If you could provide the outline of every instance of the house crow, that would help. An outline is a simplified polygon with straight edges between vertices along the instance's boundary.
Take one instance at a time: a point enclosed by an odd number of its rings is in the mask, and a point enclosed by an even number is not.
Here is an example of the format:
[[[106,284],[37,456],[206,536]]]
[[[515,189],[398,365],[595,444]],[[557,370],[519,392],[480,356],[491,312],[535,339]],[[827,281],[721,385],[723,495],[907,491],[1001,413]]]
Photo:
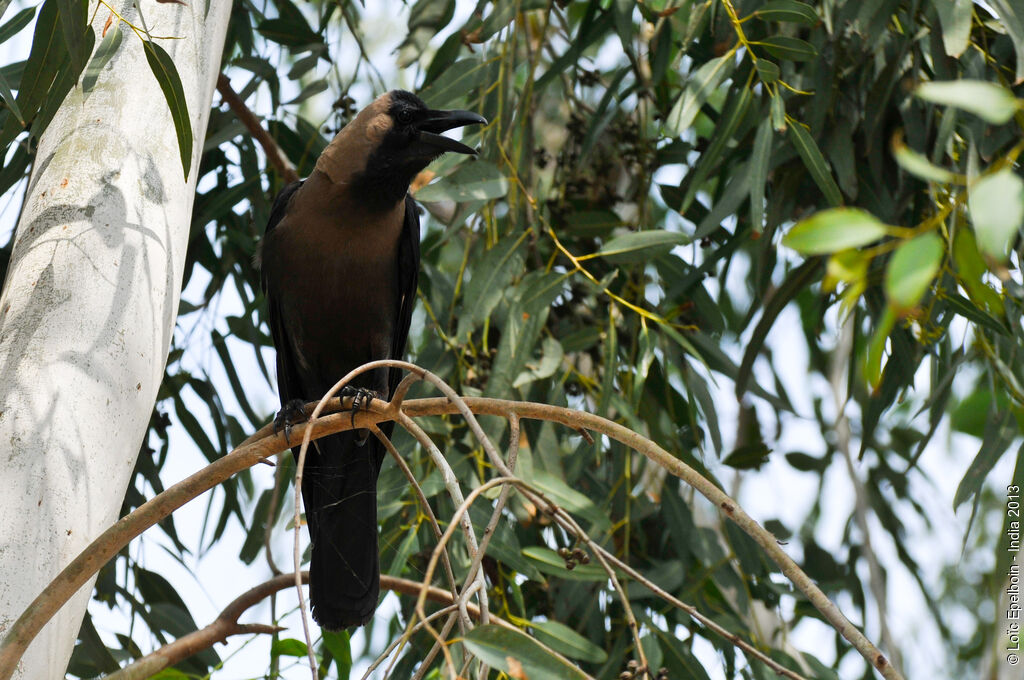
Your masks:
[[[472,112],[431,110],[414,94],[396,90],[380,96],[340,131],[321,154],[310,177],[285,187],[274,202],[259,256],[262,283],[269,305],[269,321],[277,355],[278,388],[283,408],[274,424],[279,428],[301,418],[300,404],[320,399],[339,379],[356,367],[374,360],[403,358],[417,286],[419,263],[419,222],[417,206],[407,192],[413,178],[434,159],[448,151],[475,155],[474,149],[440,134],[453,128],[487,122]],[[385,450],[376,439],[352,430],[320,439],[308,450],[301,490],[312,544],[310,590],[313,618],[325,629],[338,630],[367,623],[378,604],[379,576],[376,510],[376,481]],[[388,400],[401,377],[398,370],[382,369],[361,374],[351,386],[366,394]],[[381,429],[390,435],[394,423],[385,423]]]

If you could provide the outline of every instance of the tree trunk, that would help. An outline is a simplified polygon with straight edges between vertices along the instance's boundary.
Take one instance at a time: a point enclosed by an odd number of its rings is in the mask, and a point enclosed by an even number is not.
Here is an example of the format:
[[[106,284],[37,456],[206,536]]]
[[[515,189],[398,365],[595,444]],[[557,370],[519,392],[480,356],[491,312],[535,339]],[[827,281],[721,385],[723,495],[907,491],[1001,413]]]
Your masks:
[[[140,39],[122,23],[122,44],[88,95],[78,86],[70,93],[40,141],[0,302],[0,480],[0,635],[48,583],[97,534],[116,520],[154,406],[176,318],[199,159],[232,3],[192,1],[185,5],[142,2],[146,23],[156,34],[182,38],[158,41],[169,52],[181,76],[195,140],[188,183],[184,181],[178,145],[168,105],[148,65]],[[91,580],[38,636],[23,659],[17,678],[63,678],[92,587]],[[138,15],[130,0],[120,0],[118,12],[139,27]],[[101,6],[93,27],[99,41],[110,12]]]

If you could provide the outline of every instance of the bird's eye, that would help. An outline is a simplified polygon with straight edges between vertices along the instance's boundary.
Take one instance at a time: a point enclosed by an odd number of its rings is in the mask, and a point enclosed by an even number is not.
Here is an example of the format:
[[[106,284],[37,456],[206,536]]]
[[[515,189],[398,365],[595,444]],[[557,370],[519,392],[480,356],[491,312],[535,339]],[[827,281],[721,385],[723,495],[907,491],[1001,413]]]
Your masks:
[[[413,117],[411,112],[407,109],[401,109],[397,114],[397,119],[399,123],[403,124],[407,124],[411,122]]]

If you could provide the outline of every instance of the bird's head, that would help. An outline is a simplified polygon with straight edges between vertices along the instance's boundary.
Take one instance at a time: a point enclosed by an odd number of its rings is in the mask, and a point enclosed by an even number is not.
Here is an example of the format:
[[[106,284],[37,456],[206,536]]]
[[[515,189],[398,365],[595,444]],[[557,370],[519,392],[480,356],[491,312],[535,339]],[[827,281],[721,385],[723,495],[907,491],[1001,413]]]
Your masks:
[[[486,119],[476,113],[460,110],[431,110],[417,95],[401,90],[394,90],[379,97],[362,111],[337,135],[318,160],[317,168],[329,175],[334,182],[352,182],[359,191],[365,191],[380,199],[381,206],[392,205],[403,198],[413,178],[432,161],[447,151],[475,155],[476,150],[441,133],[463,126],[487,123]]]

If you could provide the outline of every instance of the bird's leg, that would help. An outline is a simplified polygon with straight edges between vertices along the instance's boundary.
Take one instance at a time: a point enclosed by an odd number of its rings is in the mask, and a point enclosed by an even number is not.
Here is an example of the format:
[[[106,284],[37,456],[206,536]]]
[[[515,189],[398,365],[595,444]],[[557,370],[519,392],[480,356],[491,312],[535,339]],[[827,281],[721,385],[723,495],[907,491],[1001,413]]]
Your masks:
[[[292,426],[298,424],[305,422],[307,419],[304,409],[305,402],[301,399],[293,399],[285,403],[274,419],[273,426],[274,434],[277,434],[283,430],[286,439],[286,443],[290,445],[289,437]]]
[[[353,427],[356,415],[360,409],[367,409],[374,398],[383,399],[380,393],[369,389],[358,387],[344,386],[339,395],[343,397],[348,396],[352,396],[351,423]],[[360,435],[356,442],[358,446],[364,445],[370,434],[369,430],[364,429],[360,431]]]

